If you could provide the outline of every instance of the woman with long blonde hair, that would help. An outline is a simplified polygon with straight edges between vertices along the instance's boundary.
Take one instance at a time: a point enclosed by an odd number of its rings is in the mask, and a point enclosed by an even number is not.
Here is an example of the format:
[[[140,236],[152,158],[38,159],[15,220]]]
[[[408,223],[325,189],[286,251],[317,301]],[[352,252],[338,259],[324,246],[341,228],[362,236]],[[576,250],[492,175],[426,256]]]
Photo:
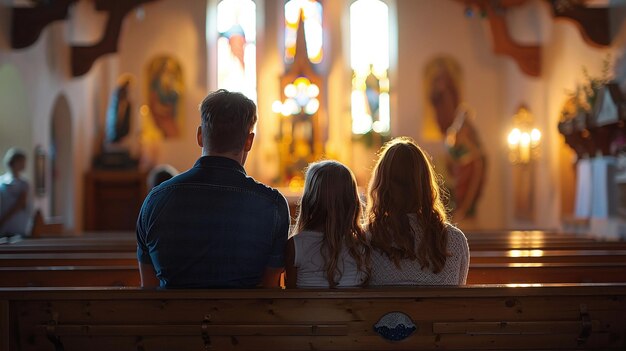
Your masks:
[[[367,213],[368,220],[367,229],[371,236],[372,256],[372,264],[371,285],[456,285],[465,284],[469,265],[469,249],[465,235],[458,229],[448,223],[446,210],[442,200],[440,185],[440,177],[436,174],[427,154],[410,139],[402,137],[394,139],[383,146],[369,185]]]
[[[289,240],[287,246],[285,283],[288,288],[329,288],[362,286],[367,283],[370,271],[369,260],[369,247],[361,226],[362,210],[355,177],[347,167],[337,161],[322,161],[309,165],[305,178],[305,186],[293,235]]]

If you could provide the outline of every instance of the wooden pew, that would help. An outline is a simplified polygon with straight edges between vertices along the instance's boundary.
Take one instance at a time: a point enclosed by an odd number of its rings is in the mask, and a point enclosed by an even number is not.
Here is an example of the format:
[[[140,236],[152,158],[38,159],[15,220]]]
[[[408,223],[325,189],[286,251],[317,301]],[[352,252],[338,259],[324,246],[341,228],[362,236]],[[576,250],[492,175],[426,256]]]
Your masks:
[[[521,241],[517,242],[499,241],[486,241],[469,241],[468,243],[471,251],[481,251],[526,250],[626,250],[626,242],[592,241],[588,242],[584,241],[570,241],[566,240],[553,242],[549,241],[545,242],[539,241]]]
[[[112,286],[117,286],[121,287],[126,286],[140,286],[140,278],[137,264],[126,266],[46,266],[0,267],[0,287],[80,287],[99,286],[103,287]]]
[[[55,240],[41,239],[28,239],[18,243],[5,245],[0,245],[0,254],[38,253],[79,253],[132,252],[136,252],[136,242],[134,238],[133,239],[117,240],[118,239],[104,240],[59,239]]]
[[[74,253],[22,253],[0,254],[0,267],[40,266],[128,266],[137,264],[137,257],[135,252],[118,252]]]
[[[532,250],[626,250],[626,242],[599,241],[586,237],[579,237],[569,234],[563,234],[532,231],[523,232],[513,231],[505,231],[493,233],[467,233],[469,245],[472,252],[479,251]],[[35,253],[59,253],[136,252],[135,233],[103,233],[101,234],[87,234],[81,237],[63,238],[26,239],[14,244],[0,244],[0,254]]]
[[[588,243],[576,242],[544,243],[518,243],[496,242],[469,242],[470,251],[496,251],[519,250],[626,250],[626,243],[622,242],[592,242]],[[102,252],[136,252],[136,243],[132,243],[108,243],[90,244],[92,243],[57,246],[41,245],[9,245],[0,247],[0,254],[19,253],[69,253],[73,252],[77,253]]]
[[[544,232],[512,232],[505,235],[506,240],[497,239],[487,240],[486,237],[495,237],[499,234],[469,234],[471,253],[471,266],[468,283],[506,283],[615,282],[626,282],[624,263],[626,258],[626,250],[614,249],[598,249],[593,245],[614,243],[598,242],[565,234],[548,234]],[[17,244],[0,245],[0,286],[137,286],[139,282],[136,265],[134,233],[109,233],[107,234],[89,234],[82,237],[26,240]],[[536,249],[504,249],[512,245],[527,242],[557,243],[562,246],[585,245],[591,249],[585,250],[570,249],[564,250]],[[476,248],[476,243],[500,245],[499,249],[482,251]],[[18,248],[17,252],[2,251],[3,248]],[[480,235],[480,239],[471,239],[476,235]]]
[[[484,263],[470,264],[467,281],[468,284],[502,284],[513,283],[517,284],[532,283],[599,283],[626,282],[626,262],[609,262],[607,263]]]
[[[551,285],[532,287],[489,286],[314,290],[200,290],[80,289],[0,289],[0,351],[15,350],[120,350],[313,350],[410,350],[423,349],[476,350],[590,349],[605,350],[623,350],[626,342],[626,284],[613,285]],[[403,341],[390,341],[390,336],[405,337]],[[382,322],[395,317],[396,321]],[[406,328],[397,327],[401,322]]]
[[[626,282],[626,262],[609,262],[605,263],[484,263],[470,264],[467,284],[503,284],[512,283],[516,284],[535,283],[611,283]],[[140,281],[137,264],[124,266],[44,266],[0,267],[0,287],[66,287],[77,286],[81,287],[92,286],[139,286]]]
[[[592,262],[596,263],[609,262],[626,262],[626,250],[539,250],[513,250],[491,251],[482,251],[476,250],[471,252],[471,262],[474,263],[585,263]]]
[[[486,263],[595,263],[626,262],[626,250],[509,250],[507,251],[475,251],[471,253],[471,264]],[[136,252],[96,252],[94,253],[24,253],[0,254],[0,267],[49,266],[128,266],[137,265]]]

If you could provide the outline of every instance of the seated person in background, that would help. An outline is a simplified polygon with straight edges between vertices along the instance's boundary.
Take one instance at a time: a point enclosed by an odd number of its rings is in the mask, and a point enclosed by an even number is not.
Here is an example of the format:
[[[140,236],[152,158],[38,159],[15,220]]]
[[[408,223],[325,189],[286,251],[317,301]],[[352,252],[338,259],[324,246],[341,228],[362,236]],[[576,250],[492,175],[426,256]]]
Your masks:
[[[178,170],[170,165],[164,164],[166,165],[162,165],[156,166],[149,172],[147,179],[147,183],[148,189],[151,189],[170,179],[179,174]]]
[[[409,138],[397,138],[383,146],[380,157],[375,166],[368,190],[367,229],[371,236],[372,254],[372,272],[370,285],[456,285],[465,284],[469,265],[469,249],[465,235],[458,229],[447,222],[446,211],[440,195],[440,180],[426,154]]]
[[[286,257],[287,263],[285,280],[287,288],[327,288],[363,286],[368,282],[370,269],[369,262],[370,249],[363,231],[360,226],[362,211],[355,178],[351,171],[341,163],[334,161],[322,161],[309,165],[306,173],[305,186],[295,227],[296,234],[288,240]]]
[[[0,176],[0,235],[14,234],[25,235],[29,230],[30,220],[31,216],[28,203],[29,193],[29,184],[21,175],[25,169],[26,163],[26,154],[22,151],[16,148],[11,148],[7,152],[4,158],[4,165],[7,171],[4,175]]]
[[[257,119],[255,103],[241,94],[220,90],[207,95],[200,107],[202,123],[197,132],[197,141],[202,150],[202,156],[191,169],[170,179],[152,190],[144,201],[137,223],[137,253],[143,287],[184,288],[251,288],[261,285],[265,287],[279,287],[280,276],[284,269],[284,254],[289,228],[290,217],[286,200],[278,191],[257,182],[247,175],[243,167],[254,140],[253,129]]]

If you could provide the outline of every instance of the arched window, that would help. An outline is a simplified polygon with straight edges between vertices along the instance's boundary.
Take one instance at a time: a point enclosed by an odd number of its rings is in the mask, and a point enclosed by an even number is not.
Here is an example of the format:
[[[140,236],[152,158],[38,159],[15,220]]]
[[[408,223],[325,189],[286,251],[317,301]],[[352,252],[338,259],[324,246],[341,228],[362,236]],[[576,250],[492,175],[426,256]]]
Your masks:
[[[256,86],[256,3],[251,0],[221,0],[217,6],[217,15],[216,19],[218,36],[217,47],[217,87],[240,92],[256,102],[257,97]]]
[[[296,40],[299,20],[301,12],[303,15],[304,29],[309,60],[315,64],[320,63],[323,56],[323,52],[322,48],[323,44],[322,15],[322,4],[315,0],[288,0],[285,4],[284,8],[285,12],[285,61],[292,62],[295,55],[296,47]]]
[[[352,119],[352,130],[354,134],[366,134],[370,132],[387,135],[390,129],[390,106],[388,70],[389,66],[389,12],[387,4],[379,0],[356,0],[350,7],[350,41],[351,67],[353,71],[351,103]]]

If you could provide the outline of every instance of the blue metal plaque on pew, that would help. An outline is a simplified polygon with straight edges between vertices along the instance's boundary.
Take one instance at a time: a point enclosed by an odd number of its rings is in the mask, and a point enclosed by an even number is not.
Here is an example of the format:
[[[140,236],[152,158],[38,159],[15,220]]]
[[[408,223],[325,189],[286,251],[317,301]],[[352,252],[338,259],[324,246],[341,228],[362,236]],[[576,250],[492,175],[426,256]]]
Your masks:
[[[390,312],[380,318],[374,326],[374,331],[386,339],[392,341],[400,341],[405,339],[418,329],[417,327],[410,317],[402,312]]]

